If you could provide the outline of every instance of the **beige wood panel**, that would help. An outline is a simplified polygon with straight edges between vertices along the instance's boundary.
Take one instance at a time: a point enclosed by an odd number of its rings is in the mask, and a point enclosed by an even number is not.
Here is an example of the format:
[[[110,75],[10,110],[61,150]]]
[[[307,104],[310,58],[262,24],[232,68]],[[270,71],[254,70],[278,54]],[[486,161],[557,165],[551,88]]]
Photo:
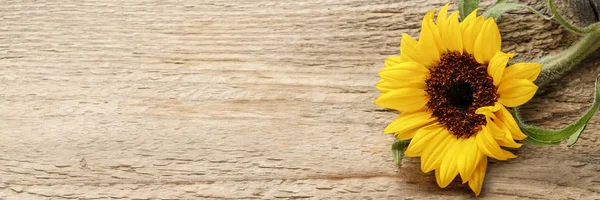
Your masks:
[[[406,158],[400,170],[393,164],[390,147],[393,138],[380,132],[398,114],[373,106],[372,101],[379,95],[374,86],[378,78],[377,73],[387,56],[397,54],[401,33],[418,36],[422,15],[431,9],[441,7],[445,1],[330,0],[290,1],[251,0],[240,2],[221,0],[193,1],[142,1],[90,0],[21,1],[3,0],[0,6],[0,199],[262,199],[285,198],[346,199],[409,199],[472,198],[469,187],[456,181],[446,189],[439,189],[432,174],[420,173],[418,159]],[[481,197],[493,199],[595,199],[600,198],[600,118],[594,117],[577,145],[568,149],[565,145],[546,147],[528,145],[518,151],[519,158],[490,164]],[[525,115],[533,123],[556,129],[574,119],[590,105],[594,78],[600,71],[600,54],[596,53],[583,64],[564,78],[544,88],[525,109]],[[518,60],[534,59],[566,48],[576,37],[550,22],[524,11],[517,11],[504,17],[500,24],[504,38],[503,50],[516,52]],[[531,2],[537,8],[542,8],[542,2]],[[483,7],[492,3],[484,0]]]

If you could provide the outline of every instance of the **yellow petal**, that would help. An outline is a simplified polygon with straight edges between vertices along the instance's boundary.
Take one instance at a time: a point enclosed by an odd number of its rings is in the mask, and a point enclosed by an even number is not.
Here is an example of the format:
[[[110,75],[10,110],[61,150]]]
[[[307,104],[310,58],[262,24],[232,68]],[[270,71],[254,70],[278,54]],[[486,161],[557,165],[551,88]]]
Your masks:
[[[412,112],[404,112],[389,125],[386,128],[389,132],[384,131],[384,133],[394,133],[394,137],[395,137],[399,140],[408,140],[412,139],[419,130],[424,127],[436,122],[437,120],[434,118],[427,118],[427,116],[431,116],[431,114],[426,114],[429,112],[427,106],[424,106],[416,111]],[[419,119],[424,119],[423,121],[419,121]],[[404,123],[403,120],[407,120]],[[396,130],[389,130],[394,129]]]
[[[474,54],[474,50],[475,42],[480,31],[483,25],[485,20],[484,20],[483,16],[476,17],[474,13],[476,12],[472,12],[465,20],[469,19],[469,17],[473,17],[473,20],[468,22],[468,24],[461,28],[463,32],[462,37],[463,35],[463,47],[467,53],[472,54]]]
[[[490,157],[494,158],[498,160],[506,160],[511,158],[515,158],[516,156],[510,152],[502,149],[500,147],[489,131],[487,127],[484,126],[481,131],[478,132],[476,136],[477,144],[480,150],[486,155]]]
[[[443,37],[442,37],[449,51],[451,51],[461,53],[463,52],[463,43],[462,39],[463,39],[462,33],[458,19],[458,12],[453,12],[447,20],[448,22],[446,30],[444,33]]]
[[[429,20],[428,23],[428,27],[431,31],[432,35],[434,39],[435,44],[438,50],[439,55],[440,55],[446,52],[447,50],[445,45],[441,38],[442,32],[436,23],[434,23],[433,18],[433,13],[435,13],[435,10],[434,10],[430,13],[432,13],[431,18],[433,20]]]
[[[398,64],[403,62],[407,62],[408,61],[403,61],[401,57],[401,56],[397,55],[399,56],[390,56],[386,58],[384,64],[385,62],[385,67],[383,68],[387,67],[390,67]]]
[[[419,42],[418,42],[409,35],[405,33],[402,33],[402,39],[400,42],[400,57],[397,61],[405,62],[409,61],[418,62],[423,64],[427,59],[428,58],[423,57],[423,55],[419,46]],[[397,60],[392,60],[392,61],[396,61]]]
[[[501,38],[499,30],[493,18],[488,18],[484,23],[475,41],[474,48],[474,56],[477,61],[482,64],[488,64],[492,58],[501,48]]]
[[[504,135],[504,139],[505,137],[508,142],[497,140],[499,145],[504,147],[519,148],[523,145],[520,143],[516,143],[516,141],[513,136],[513,133],[510,132],[510,130],[506,124],[499,119],[497,117],[494,121],[495,124],[503,131]]]
[[[515,140],[522,140],[526,138],[527,136],[521,131],[511,113],[503,106],[502,107],[499,112],[495,113],[498,117],[498,119],[502,121],[507,127]]]
[[[497,92],[499,96],[498,101],[499,102],[508,107],[514,107],[519,106],[525,103],[531,99],[535,94],[538,88],[532,81],[525,79],[511,79],[511,81],[502,82],[499,86]]]
[[[448,131],[444,129],[435,136],[431,138],[430,143],[423,151],[421,155],[421,170],[426,173],[431,171],[439,167],[442,160],[445,157],[448,145],[451,140],[456,140],[456,137],[448,132]]]
[[[386,80],[387,82],[387,87],[391,89],[392,90],[394,90],[402,88],[407,88],[424,89],[422,90],[426,89],[426,86],[425,77],[415,77],[415,80],[411,81],[405,81],[407,82],[397,80],[389,79],[391,80]]]
[[[423,19],[422,23],[422,27],[419,39],[419,46],[422,51],[420,53],[424,59],[421,63],[428,67],[434,66],[438,63],[440,58],[440,54],[445,51],[445,47],[441,47],[441,44],[436,44],[442,42],[439,33],[437,26],[432,21],[435,10],[430,11],[432,12],[427,13]]]
[[[474,22],[477,17],[477,11],[480,9],[478,8],[477,8],[469,14],[465,19],[463,19],[460,25],[461,31],[464,33],[469,25]]]
[[[408,129],[397,132],[394,133],[394,137],[398,139],[399,140],[408,140],[413,138],[420,129],[424,126],[430,125],[428,124],[424,124],[424,125],[419,127],[418,125],[417,127],[410,129]]]
[[[442,181],[442,179],[441,181],[442,177],[440,173],[440,172],[439,168],[438,170],[435,170],[435,173],[436,181],[438,184],[439,186],[439,183],[443,182]]]
[[[437,25],[439,32],[440,38],[443,39],[444,39],[444,35],[446,34],[448,27],[447,12],[448,14],[448,7],[450,3],[448,2],[441,8],[439,13],[438,14],[437,19],[435,24]],[[446,49],[446,47],[444,46],[437,46],[440,48],[444,48],[445,51]]]
[[[476,168],[469,180],[469,187],[473,190],[477,197],[480,194],[484,180],[487,166],[487,157],[483,156],[483,157]]]
[[[490,132],[494,139],[496,139],[499,145],[502,146],[516,148],[520,148],[521,144],[515,142],[508,126],[504,124],[502,120],[501,120],[496,116],[501,115],[501,109],[506,109],[499,102],[495,102],[494,106],[488,106],[479,108],[476,110],[476,114],[480,114],[485,115],[486,119],[486,126]]]
[[[440,10],[437,17],[436,23],[440,29],[441,31],[442,29],[443,28],[439,26],[446,23],[447,15],[450,2],[449,2],[445,4]]]
[[[471,176],[477,166],[478,166],[479,162],[483,156],[477,145],[475,137],[471,137],[465,140],[463,147],[461,147],[460,154],[457,161],[459,173],[463,182],[463,184],[467,182]]]
[[[382,93],[387,93],[394,90],[402,88],[412,88],[425,89],[426,85],[425,83],[417,82],[410,82],[399,84],[400,83],[391,82],[387,81],[387,82],[382,79],[377,82],[376,84],[376,88]]]
[[[376,84],[376,88],[382,93],[386,93],[397,89],[404,88],[410,88],[425,89],[427,84],[423,81],[403,82],[402,83],[398,82],[394,82],[386,81],[382,79],[380,79]]]
[[[386,93],[396,89],[399,89],[394,87],[393,86],[391,83],[383,81],[385,80],[380,79],[376,84],[376,88],[382,93]]]
[[[424,57],[419,46],[419,43],[409,35],[404,33],[403,32],[402,36],[400,48],[400,57],[397,61],[405,61],[403,62],[409,61],[418,62],[424,64],[429,59],[425,57]],[[393,60],[391,61],[395,61],[397,60]],[[386,65],[387,67],[387,62]]]
[[[409,72],[418,72],[421,73],[417,75],[421,75],[421,74],[425,75],[429,73],[429,71],[426,67],[421,64],[417,62],[413,62],[407,61],[408,62],[403,62],[397,63],[393,65],[388,66],[380,70],[379,74],[386,72],[393,71],[401,70]]]
[[[502,79],[508,60],[514,57],[514,54],[510,53],[504,53],[500,51],[499,50],[491,60],[489,64],[487,69],[488,75],[492,77],[494,86],[498,86],[500,83]]]
[[[440,54],[446,52],[447,48],[444,41],[446,36],[446,32],[448,31],[448,7],[451,3],[449,2],[440,9],[440,13],[438,13],[438,17],[435,23],[437,25],[440,37],[440,41],[438,45],[438,48],[441,49]]]
[[[517,143],[512,139],[512,135],[501,128],[496,124],[498,120],[493,121],[488,116],[486,125],[491,134],[496,141],[500,146],[515,148],[518,148],[522,146],[522,144]]]
[[[384,129],[384,133],[388,134],[390,133],[394,133],[394,136],[399,140],[408,140],[414,137],[417,131],[426,126],[436,121],[435,118],[430,118],[431,114],[428,113],[426,105],[420,109],[416,111],[412,112],[403,112],[400,116]]]
[[[420,129],[418,128],[413,128],[415,129],[410,129],[405,131],[399,132],[394,133],[394,137],[398,139],[399,140],[408,140],[413,138],[418,130]]]
[[[427,87],[425,81],[429,73],[428,69],[421,64],[416,62],[403,62],[398,64],[388,67],[382,69],[379,74],[384,81],[389,82],[390,87],[396,88],[409,87],[424,89]]]
[[[409,112],[417,110],[425,106],[429,98],[424,90],[420,89],[412,88],[400,88],[380,95],[376,101],[375,99],[375,104],[382,107],[387,108],[393,109],[397,110],[401,112]]]
[[[442,39],[439,28],[431,21],[428,23],[430,24],[429,27],[431,30],[436,46],[438,50],[438,55],[441,55],[447,52],[447,48],[446,48],[445,44]],[[434,59],[434,67],[439,61],[439,59],[437,60]],[[433,54],[433,53],[434,52],[430,53]]]
[[[536,80],[542,68],[542,65],[537,63],[516,63],[506,68],[504,74],[502,78],[502,82],[507,81],[511,79],[526,79],[532,81]]]
[[[385,134],[400,132],[415,128],[420,128],[436,120],[436,118],[432,118],[431,113],[425,110],[420,111],[412,112],[404,112],[397,118],[388,125],[384,130]]]
[[[457,158],[463,146],[463,139],[459,139],[457,140],[450,140],[450,144],[446,154],[442,160],[439,169],[438,168],[440,177],[437,183],[441,188],[445,188],[455,178],[458,173],[458,169]]]
[[[481,114],[487,116],[492,116],[494,113],[495,112],[501,109],[502,105],[498,103],[494,103],[494,105],[492,106],[487,106],[478,108],[475,112],[477,114]]]
[[[406,149],[404,153],[406,156],[413,157],[420,156],[422,152],[428,144],[429,146],[430,144],[430,140],[445,128],[437,124],[432,124],[418,130],[414,137],[412,139],[409,145]]]

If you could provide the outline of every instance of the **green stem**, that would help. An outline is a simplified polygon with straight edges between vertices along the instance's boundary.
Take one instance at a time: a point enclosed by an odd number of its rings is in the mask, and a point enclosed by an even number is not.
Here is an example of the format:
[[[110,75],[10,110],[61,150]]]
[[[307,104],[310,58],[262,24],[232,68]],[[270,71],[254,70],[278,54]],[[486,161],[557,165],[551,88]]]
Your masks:
[[[551,13],[552,13],[555,20],[556,21],[564,27],[571,31],[572,31],[579,34],[584,34],[589,33],[600,27],[600,24],[596,23],[591,25],[584,28],[577,27],[566,21],[560,14],[557,10],[554,4],[554,0],[546,0],[546,2]]]
[[[544,85],[560,77],[565,73],[569,71],[576,65],[600,47],[600,28],[596,28],[594,31],[590,32],[585,35],[576,43],[568,49],[565,50],[558,54],[554,55],[547,56],[541,59],[540,62],[543,65],[542,70],[536,81],[536,85]]]

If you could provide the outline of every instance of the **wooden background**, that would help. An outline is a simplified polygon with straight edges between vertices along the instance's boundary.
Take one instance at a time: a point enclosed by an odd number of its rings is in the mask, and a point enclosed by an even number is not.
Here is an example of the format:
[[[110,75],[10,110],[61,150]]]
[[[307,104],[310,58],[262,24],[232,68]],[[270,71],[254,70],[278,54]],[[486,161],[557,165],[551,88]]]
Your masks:
[[[445,189],[438,188],[433,174],[420,173],[419,159],[406,158],[401,169],[394,165],[390,148],[393,138],[380,132],[398,114],[374,106],[372,102],[379,94],[374,85],[378,79],[377,73],[387,56],[397,54],[401,33],[418,36],[422,14],[445,4],[444,0],[309,0],[251,0],[240,2],[225,0],[130,1],[102,0],[79,1],[75,0],[36,1],[2,0],[0,8],[0,199],[287,199],[304,198],[327,199],[459,199],[475,197],[468,187],[456,181]],[[575,147],[525,145],[516,152],[519,158],[504,162],[491,161],[481,197],[492,199],[599,199],[600,192],[600,116],[595,116]],[[524,109],[528,122],[556,129],[577,118],[592,102],[594,78],[600,73],[600,53],[596,52],[569,75],[544,88]],[[557,25],[525,11],[515,11],[504,16],[499,25],[504,38],[503,50],[517,53],[516,60],[532,60],[568,47],[577,37]],[[566,14],[583,23],[598,19],[577,19],[577,13],[561,5]],[[543,10],[543,1],[528,1],[530,5]],[[483,1],[482,6],[489,6],[493,1]]]

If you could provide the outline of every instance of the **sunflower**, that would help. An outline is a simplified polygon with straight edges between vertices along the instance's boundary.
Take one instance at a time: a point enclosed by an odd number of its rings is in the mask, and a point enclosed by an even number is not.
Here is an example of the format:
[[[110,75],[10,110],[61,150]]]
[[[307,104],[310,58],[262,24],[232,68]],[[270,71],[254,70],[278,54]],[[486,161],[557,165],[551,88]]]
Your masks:
[[[533,82],[541,71],[541,65],[536,63],[517,63],[506,67],[509,59],[513,58],[514,54],[501,52],[501,35],[494,19],[477,16],[477,9],[470,14],[460,23],[458,19],[458,12],[454,12],[448,16],[448,3],[440,9],[434,22],[435,9],[424,16],[418,42],[406,34],[402,35],[400,55],[388,57],[385,62],[385,66],[379,73],[381,79],[376,86],[382,93],[374,103],[379,106],[400,111],[401,115],[384,129],[385,134],[394,134],[398,140],[411,140],[404,154],[411,157],[421,157],[421,170],[426,173],[435,170],[436,182],[443,189],[459,174],[463,184],[467,182],[476,195],[480,194],[486,171],[488,157],[498,160],[506,160],[517,156],[501,147],[519,148],[522,144],[515,142],[526,138],[507,108],[522,105],[532,98],[538,88]]]

